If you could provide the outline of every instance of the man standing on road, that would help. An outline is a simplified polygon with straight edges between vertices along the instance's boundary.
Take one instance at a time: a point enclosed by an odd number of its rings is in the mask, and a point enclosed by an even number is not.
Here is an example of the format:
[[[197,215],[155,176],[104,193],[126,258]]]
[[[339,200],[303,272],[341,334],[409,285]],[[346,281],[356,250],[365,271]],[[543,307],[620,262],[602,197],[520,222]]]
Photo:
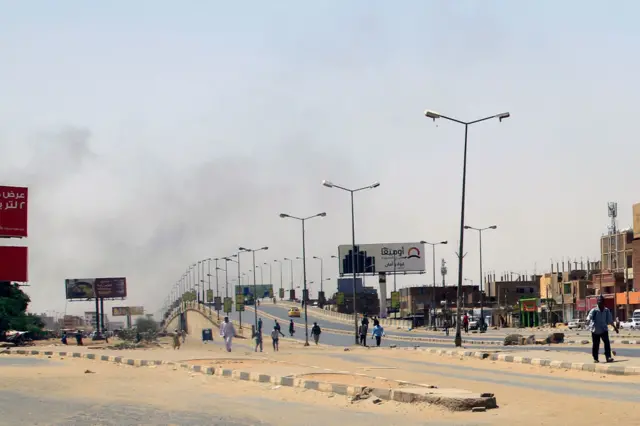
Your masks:
[[[282,337],[286,337],[285,336],[281,331],[281,327],[277,320],[275,320],[274,330],[275,329],[280,334],[278,335],[282,335]]]
[[[380,325],[378,320],[374,320],[374,326],[372,332],[372,337],[374,337],[376,341],[376,346],[379,347],[381,343],[381,338],[385,335],[383,327],[381,326]]]
[[[361,322],[360,343],[361,345],[366,347],[367,346],[366,341],[368,330],[369,321],[366,315],[363,318]]]
[[[293,320],[291,318],[289,326],[289,331],[290,337],[293,337],[295,332],[295,328]]]
[[[224,317],[224,321],[221,326],[220,330],[220,334],[223,338],[225,342],[225,345],[227,352],[231,352],[232,338],[235,337],[235,329],[233,325],[229,320],[228,316]]]
[[[467,313],[466,312],[463,318],[463,325],[465,333],[468,333],[469,329],[469,318]]]
[[[318,345],[319,339],[321,332],[320,326],[316,323],[318,322],[314,322],[314,324],[311,330],[311,333],[313,337],[315,344]]]
[[[600,295],[597,300],[597,306],[590,311],[587,318],[587,323],[591,329],[593,345],[592,348],[592,355],[595,363],[599,363],[599,352],[600,340],[602,340],[604,344],[604,349],[606,360],[606,362],[613,362],[613,358],[611,356],[611,350],[608,330],[608,326],[612,325],[618,334],[619,330],[614,322],[610,310],[604,306],[604,296]]]

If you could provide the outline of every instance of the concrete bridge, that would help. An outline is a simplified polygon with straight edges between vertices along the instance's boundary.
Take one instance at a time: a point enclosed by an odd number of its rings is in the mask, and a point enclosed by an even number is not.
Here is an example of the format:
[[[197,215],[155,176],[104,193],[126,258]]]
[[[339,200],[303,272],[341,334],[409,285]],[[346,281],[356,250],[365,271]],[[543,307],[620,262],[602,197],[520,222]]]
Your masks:
[[[223,315],[218,320],[216,312],[208,308],[197,303],[193,303],[189,302],[174,311],[167,319],[164,326],[164,330],[168,332],[172,332],[177,329],[184,329],[188,335],[201,338],[203,329],[212,329],[215,336],[219,331],[220,324],[223,320]],[[235,327],[237,336],[251,338],[251,325],[244,324],[241,329],[238,321],[232,320]]]

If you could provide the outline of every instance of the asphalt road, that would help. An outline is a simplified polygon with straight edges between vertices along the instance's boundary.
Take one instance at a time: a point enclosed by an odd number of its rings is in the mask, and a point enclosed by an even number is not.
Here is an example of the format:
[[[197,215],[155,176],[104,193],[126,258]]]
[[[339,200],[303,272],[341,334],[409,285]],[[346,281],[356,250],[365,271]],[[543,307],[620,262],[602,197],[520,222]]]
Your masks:
[[[264,312],[279,318],[282,330],[287,336],[288,324],[290,319],[294,320],[296,331],[294,338],[300,340],[305,340],[304,325],[304,311],[301,318],[288,318],[288,307],[269,304],[263,304],[258,308],[258,312]],[[348,331],[354,331],[354,326],[315,315],[312,311],[308,311],[308,318],[309,330],[315,321],[322,327]],[[401,347],[454,347],[454,332],[449,335],[450,343],[407,342],[398,340],[383,340],[383,347],[391,344]],[[321,343],[334,346],[349,346],[355,344],[355,336],[346,335],[323,332],[320,339]],[[640,357],[640,348],[633,346],[623,347],[617,346],[616,351],[619,357]],[[562,350],[581,353],[588,355],[587,361],[591,359],[591,350],[589,345],[582,346],[563,346]],[[404,336],[417,337],[415,333],[404,332],[397,330],[384,330],[388,336]],[[518,350],[545,351],[548,346],[529,346],[517,348]],[[492,345],[472,345],[473,349],[490,349],[494,350],[502,346]],[[242,316],[253,325],[254,312],[246,311]],[[265,330],[270,330],[273,325],[273,321],[263,318]],[[427,337],[448,338],[440,334],[430,336],[426,333],[419,336]],[[367,340],[368,344],[372,344],[373,340],[369,334]],[[464,340],[473,340],[473,339],[463,335]],[[484,339],[487,340],[503,340],[502,338]]]

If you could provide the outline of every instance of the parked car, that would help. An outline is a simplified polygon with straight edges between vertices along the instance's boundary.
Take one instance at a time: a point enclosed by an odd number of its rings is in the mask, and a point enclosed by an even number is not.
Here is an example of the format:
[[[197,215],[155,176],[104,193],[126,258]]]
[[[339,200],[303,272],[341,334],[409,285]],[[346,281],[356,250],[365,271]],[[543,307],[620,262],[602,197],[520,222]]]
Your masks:
[[[635,318],[630,319],[630,320],[623,322],[620,323],[620,328],[623,329],[633,330],[634,329],[640,329],[640,320],[639,320]]]
[[[573,320],[568,322],[567,328],[571,330],[576,329],[583,329],[585,326],[585,321],[581,320]]]

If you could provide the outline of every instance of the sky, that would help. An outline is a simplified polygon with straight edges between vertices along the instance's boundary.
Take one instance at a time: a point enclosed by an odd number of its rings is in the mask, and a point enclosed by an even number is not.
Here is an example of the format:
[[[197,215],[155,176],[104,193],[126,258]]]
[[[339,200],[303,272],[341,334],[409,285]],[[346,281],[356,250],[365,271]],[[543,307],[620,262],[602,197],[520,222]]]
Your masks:
[[[275,284],[279,285],[278,258],[302,256],[300,222],[278,218],[280,212],[303,217],[326,211],[327,217],[310,220],[306,226],[307,271],[313,295],[320,277],[320,262],[310,256],[324,257],[325,291],[335,289],[337,245],[351,243],[350,194],[321,186],[323,178],[351,189],[380,181],[379,188],[355,194],[356,239],[359,244],[449,240],[436,251],[438,270],[443,257],[449,265],[447,283],[455,284],[457,275],[464,127],[448,121],[426,119],[425,108],[465,121],[510,111],[510,119],[493,120],[469,126],[466,223],[475,227],[499,226],[483,235],[483,270],[546,273],[552,260],[597,258],[600,235],[608,230],[607,201],[618,202],[619,227],[631,226],[632,204],[640,200],[634,188],[640,145],[633,142],[638,87],[640,30],[636,24],[640,3],[619,0],[614,7],[599,1],[406,1],[242,2],[202,1],[18,2],[0,1],[0,185],[29,186],[29,239],[1,243],[29,245],[31,311],[79,313],[92,310],[91,302],[65,303],[64,279],[126,275],[129,295],[126,302],[109,302],[105,306],[144,305],[148,313],[157,312],[178,279],[195,260],[231,255],[241,246],[270,248],[257,254],[257,263],[272,263]],[[478,238],[471,232],[465,236],[464,278],[479,283]],[[432,284],[431,273],[397,278],[399,286]],[[302,284],[302,264],[295,262],[295,286]],[[243,272],[250,267],[250,255],[242,255]],[[433,266],[428,253],[426,271]],[[286,265],[283,281],[290,282]]]

